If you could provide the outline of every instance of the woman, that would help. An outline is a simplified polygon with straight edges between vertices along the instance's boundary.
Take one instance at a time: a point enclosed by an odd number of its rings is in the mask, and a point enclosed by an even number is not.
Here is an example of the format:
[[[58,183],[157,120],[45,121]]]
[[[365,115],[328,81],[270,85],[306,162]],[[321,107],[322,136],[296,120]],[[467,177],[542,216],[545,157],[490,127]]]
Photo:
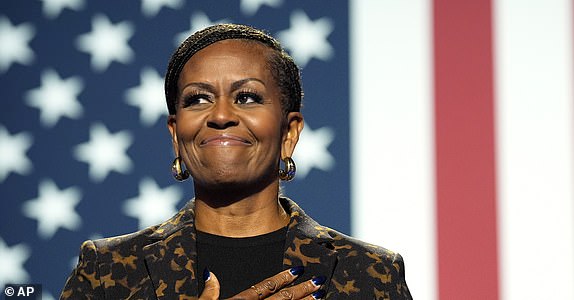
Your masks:
[[[231,297],[241,299],[412,299],[404,278],[404,266],[401,256],[383,248],[360,242],[316,223],[290,199],[280,196],[278,180],[291,180],[295,174],[295,165],[291,158],[303,127],[303,117],[300,111],[302,93],[298,68],[274,38],[249,26],[227,24],[213,26],[193,34],[176,50],[169,63],[165,84],[166,96],[169,113],[168,124],[176,157],[172,167],[174,177],[180,181],[192,176],[196,197],[173,217],[164,223],[128,235],[83,243],[78,265],[72,273],[61,295],[62,299],[82,298],[95,299],[175,299],[215,299]]]

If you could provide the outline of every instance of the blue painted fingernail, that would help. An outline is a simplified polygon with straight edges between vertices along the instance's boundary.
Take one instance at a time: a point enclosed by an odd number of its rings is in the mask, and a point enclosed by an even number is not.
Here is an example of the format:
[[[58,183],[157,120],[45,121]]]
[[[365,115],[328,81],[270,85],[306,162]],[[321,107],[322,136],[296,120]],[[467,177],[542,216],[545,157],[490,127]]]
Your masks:
[[[206,267],[203,271],[203,279],[204,281],[208,281],[210,278],[210,272],[208,268]]]
[[[318,276],[320,277],[316,277],[312,279],[312,283],[316,286],[319,286],[323,284],[326,280],[327,279],[323,276]]]
[[[304,267],[302,266],[296,266],[298,267],[294,267],[290,269],[290,273],[294,276],[298,276],[302,274],[303,274],[304,270]]]
[[[321,299],[325,296],[326,292],[323,290],[319,290],[315,292],[312,295],[313,299]]]

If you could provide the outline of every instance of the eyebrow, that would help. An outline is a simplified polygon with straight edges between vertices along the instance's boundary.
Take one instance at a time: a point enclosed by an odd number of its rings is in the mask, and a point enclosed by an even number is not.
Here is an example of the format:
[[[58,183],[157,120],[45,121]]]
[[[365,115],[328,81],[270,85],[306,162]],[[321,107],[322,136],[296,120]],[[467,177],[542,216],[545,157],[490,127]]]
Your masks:
[[[246,78],[233,82],[231,85],[231,90],[234,91],[240,88],[247,83],[251,81],[255,81],[260,83],[264,86],[266,86],[265,82],[257,78]],[[207,83],[201,82],[193,82],[189,83],[185,86],[182,88],[185,89],[191,86],[199,88],[207,91],[211,93],[215,93],[215,87],[212,85]]]
[[[245,78],[232,83],[231,88],[232,91],[234,91],[238,89],[243,85],[251,81],[255,81],[260,83],[264,86],[266,86],[264,82],[261,80],[257,78]]]
[[[209,91],[210,93],[214,93],[215,90],[213,86],[209,84],[201,82],[192,82],[184,86],[182,90],[184,90],[189,87],[196,87],[200,89]]]

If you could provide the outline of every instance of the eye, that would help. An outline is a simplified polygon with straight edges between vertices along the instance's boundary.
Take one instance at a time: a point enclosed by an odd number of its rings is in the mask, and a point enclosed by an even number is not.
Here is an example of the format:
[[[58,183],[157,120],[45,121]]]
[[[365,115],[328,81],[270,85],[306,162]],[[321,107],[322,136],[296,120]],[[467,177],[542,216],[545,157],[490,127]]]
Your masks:
[[[261,103],[262,103],[262,97],[252,92],[241,92],[237,94],[236,99],[236,103],[241,104]]]
[[[199,93],[197,94],[192,94],[185,96],[185,97],[183,101],[183,107],[196,106],[194,105],[205,104],[210,103],[211,101],[210,97],[208,95]]]

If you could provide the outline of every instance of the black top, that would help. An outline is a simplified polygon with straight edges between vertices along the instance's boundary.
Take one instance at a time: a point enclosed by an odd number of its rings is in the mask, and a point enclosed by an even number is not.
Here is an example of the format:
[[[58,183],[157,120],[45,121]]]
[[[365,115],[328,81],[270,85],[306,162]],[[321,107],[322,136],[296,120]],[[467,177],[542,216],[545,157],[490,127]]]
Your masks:
[[[203,272],[206,267],[217,276],[221,286],[220,298],[228,298],[271,276],[283,270],[283,258],[287,227],[260,236],[241,238],[234,238],[219,236],[197,231],[197,246],[198,274],[201,279]],[[199,292],[203,292],[204,284],[203,280],[199,280]]]

